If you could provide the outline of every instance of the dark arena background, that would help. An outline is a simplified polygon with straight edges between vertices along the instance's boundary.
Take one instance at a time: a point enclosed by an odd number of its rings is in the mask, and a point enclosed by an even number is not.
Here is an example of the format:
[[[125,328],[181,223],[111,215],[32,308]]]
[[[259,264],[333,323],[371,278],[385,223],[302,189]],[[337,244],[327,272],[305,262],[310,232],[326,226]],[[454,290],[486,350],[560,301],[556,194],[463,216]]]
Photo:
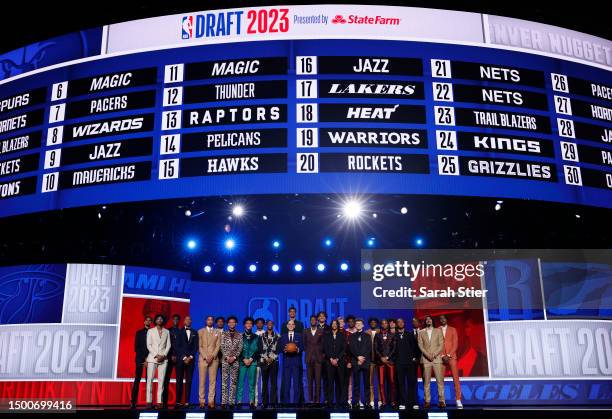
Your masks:
[[[14,4],[2,15],[0,29],[0,415],[37,413],[46,416],[219,419],[355,419],[535,417],[609,417],[612,411],[612,39],[610,14],[597,3],[552,7],[542,2],[405,2],[401,4],[281,4],[265,2],[109,2],[99,11],[90,3]],[[235,360],[240,398],[229,401],[221,384],[232,363],[220,354],[216,385],[198,382],[208,362],[202,335],[209,333],[227,345],[231,316],[244,347]],[[263,395],[264,337],[255,337],[257,371],[248,365],[251,334],[242,335],[248,318],[270,320],[279,335],[275,397],[269,403]],[[304,327],[299,355],[284,354],[290,308]],[[342,319],[342,354],[335,368],[332,320]],[[182,400],[177,400],[177,366],[194,374]],[[356,386],[358,357],[365,356],[369,381]],[[207,316],[225,318],[224,331],[206,331]],[[143,330],[145,316],[158,321],[160,327]],[[364,319],[364,335],[350,323],[350,318]],[[435,379],[426,374],[432,362],[445,392]],[[393,330],[381,330],[382,319],[393,320]],[[184,328],[186,315],[193,321],[189,334]],[[398,384],[403,365],[408,384]],[[342,377],[333,391],[335,371]],[[435,264],[447,270],[424,271]],[[147,369],[154,372],[148,390]]]

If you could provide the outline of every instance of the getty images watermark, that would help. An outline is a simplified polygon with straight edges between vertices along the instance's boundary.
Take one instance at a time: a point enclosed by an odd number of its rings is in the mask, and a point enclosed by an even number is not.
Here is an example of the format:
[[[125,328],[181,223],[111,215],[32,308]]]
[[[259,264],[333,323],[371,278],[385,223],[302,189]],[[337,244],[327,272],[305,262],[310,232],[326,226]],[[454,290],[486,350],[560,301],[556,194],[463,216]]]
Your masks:
[[[486,295],[487,291],[481,279],[485,276],[486,261],[469,252],[437,250],[410,250],[362,250],[361,279],[362,308],[410,308],[416,300],[436,299],[446,307],[452,306],[458,308],[473,308],[482,307],[482,300]]]
[[[363,309],[391,308],[396,309],[408,309],[416,306],[445,309],[486,309],[507,313],[527,310],[543,312],[545,289],[549,294],[557,292],[559,277],[568,281],[579,273],[588,270],[584,267],[609,266],[612,259],[612,251],[597,249],[481,249],[477,250],[449,249],[364,249],[361,253],[361,304]]]

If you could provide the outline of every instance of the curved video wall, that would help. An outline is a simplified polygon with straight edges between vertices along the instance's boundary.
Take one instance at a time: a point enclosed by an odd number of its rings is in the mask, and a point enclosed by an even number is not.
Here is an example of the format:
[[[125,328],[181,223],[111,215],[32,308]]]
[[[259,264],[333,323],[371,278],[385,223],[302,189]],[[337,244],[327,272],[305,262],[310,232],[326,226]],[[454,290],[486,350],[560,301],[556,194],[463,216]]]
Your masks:
[[[0,216],[93,204],[208,195],[347,192],[461,195],[535,199],[609,207],[612,202],[612,89],[610,41],[553,27],[487,15],[408,8],[361,6],[295,6],[227,10],[160,17],[118,24],[46,44],[25,54],[33,63],[24,74],[10,75],[0,83]],[[100,49],[82,46],[86,37],[99,37]],[[85,57],[74,59],[76,38]],[[66,63],[51,52],[66,48]]]

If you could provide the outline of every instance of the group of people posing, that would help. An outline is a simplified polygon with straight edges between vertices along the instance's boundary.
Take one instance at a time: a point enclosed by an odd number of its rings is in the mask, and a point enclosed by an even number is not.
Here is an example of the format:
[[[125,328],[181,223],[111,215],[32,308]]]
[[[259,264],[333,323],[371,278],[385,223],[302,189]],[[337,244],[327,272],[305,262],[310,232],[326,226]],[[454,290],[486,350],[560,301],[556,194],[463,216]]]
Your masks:
[[[244,393],[248,391],[249,407],[255,409],[260,403],[259,387],[261,382],[261,406],[268,407],[303,405],[306,397],[309,405],[315,406],[323,404],[329,407],[377,408],[417,409],[417,376],[420,367],[424,385],[424,408],[430,408],[432,370],[437,382],[439,407],[446,407],[444,395],[444,378],[446,367],[451,370],[455,388],[457,408],[462,408],[457,362],[457,330],[449,325],[445,316],[439,316],[440,327],[435,328],[432,316],[425,316],[423,322],[413,317],[411,330],[407,329],[404,319],[369,319],[367,331],[363,320],[354,316],[339,317],[328,324],[325,311],[310,317],[310,324],[307,328],[296,317],[296,310],[291,306],[288,321],[282,324],[278,335],[273,320],[244,318],[242,333],[237,330],[238,319],[233,315],[227,318],[207,316],[205,327],[195,331],[190,316],[185,316],[181,328],[179,315],[173,315],[173,326],[167,330],[165,316],[145,317],[144,326],[135,335],[135,376],[132,392],[131,406],[136,406],[142,373],[146,368],[146,407],[152,407],[154,377],[157,370],[157,407],[167,407],[171,370],[176,369],[176,408],[188,407],[194,369],[197,362],[199,373],[199,407],[212,409],[216,407],[217,374],[221,371],[221,408],[233,408],[242,403]],[[304,396],[303,381],[304,362],[306,367],[307,391]],[[375,405],[375,384],[379,396]],[[280,372],[280,404],[278,384]]]

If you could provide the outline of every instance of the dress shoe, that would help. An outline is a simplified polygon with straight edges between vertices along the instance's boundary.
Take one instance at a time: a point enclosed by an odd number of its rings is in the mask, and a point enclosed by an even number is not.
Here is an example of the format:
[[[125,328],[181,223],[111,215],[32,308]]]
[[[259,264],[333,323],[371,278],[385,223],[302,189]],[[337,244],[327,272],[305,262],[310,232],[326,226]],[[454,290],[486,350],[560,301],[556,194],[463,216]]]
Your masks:
[[[441,408],[446,408],[446,405],[444,401],[440,401],[438,404],[438,407]]]
[[[210,402],[208,405],[208,408],[211,409],[215,409],[215,404],[214,402]]]
[[[136,408],[136,404],[133,402],[131,402],[130,405],[130,409],[134,409]]]
[[[223,410],[227,409],[227,405],[223,404],[221,404],[221,409]]]
[[[463,405],[461,400],[457,400],[456,403],[457,410],[458,409],[463,409]]]
[[[147,403],[145,408],[148,409],[153,409],[153,407],[152,403]]]
[[[424,404],[424,408],[426,409],[430,408],[430,402],[425,402]]]
[[[175,403],[174,408],[176,410],[182,409],[181,408],[181,404],[179,403]]]
[[[201,402],[200,404],[199,402],[199,407],[200,409],[204,409],[206,405],[204,404],[206,403]]]

